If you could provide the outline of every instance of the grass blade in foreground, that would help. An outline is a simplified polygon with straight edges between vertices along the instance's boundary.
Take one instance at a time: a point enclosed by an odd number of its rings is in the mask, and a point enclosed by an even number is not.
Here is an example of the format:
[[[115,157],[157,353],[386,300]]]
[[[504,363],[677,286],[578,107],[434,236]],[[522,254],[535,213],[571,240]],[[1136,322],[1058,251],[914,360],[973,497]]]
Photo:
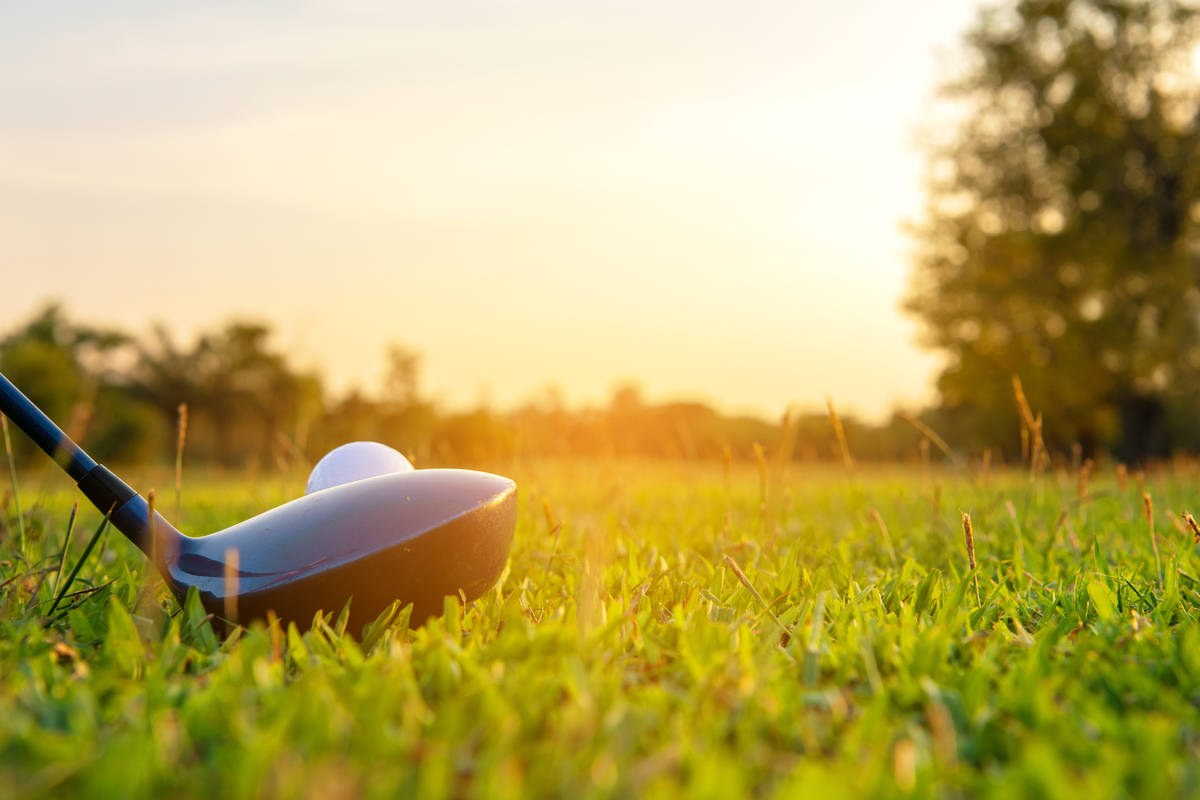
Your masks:
[[[26,553],[26,535],[24,517],[22,510],[14,457],[12,447],[8,419],[4,414],[0,413],[0,428],[3,432],[4,445],[10,477],[12,494],[16,514],[20,540],[20,553],[23,558]]]
[[[71,586],[83,565],[87,560],[96,543],[102,536],[109,523],[109,519],[112,509],[105,515],[94,533],[87,543],[84,550],[65,582],[61,581],[55,597],[49,609],[44,616],[48,620],[52,618],[55,611]]]

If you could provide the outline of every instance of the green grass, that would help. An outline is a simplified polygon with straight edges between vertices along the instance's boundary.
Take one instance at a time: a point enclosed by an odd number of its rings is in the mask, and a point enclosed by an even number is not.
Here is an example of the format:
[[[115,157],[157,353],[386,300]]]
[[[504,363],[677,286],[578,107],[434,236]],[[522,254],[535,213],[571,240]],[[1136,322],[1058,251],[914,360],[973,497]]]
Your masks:
[[[966,473],[789,470],[763,500],[757,469],[736,467],[728,484],[719,464],[534,463],[511,469],[521,486],[520,517],[511,565],[495,591],[463,608],[449,600],[444,617],[416,631],[397,623],[358,643],[330,620],[305,633],[258,624],[221,642],[196,603],[179,610],[133,548],[114,533],[97,546],[71,589],[104,588],[62,601],[71,611],[45,628],[73,496],[64,482],[22,475],[29,565],[21,563],[15,509],[7,506],[0,580],[0,796],[377,797],[842,796],[1169,796],[1200,795],[1200,553],[1169,516],[1200,508],[1195,472],[1181,469],[1151,477],[1161,576],[1135,482],[1121,493],[1112,474],[1100,473],[1081,503],[1074,475],[972,477]],[[222,527],[299,491],[303,478],[243,480],[184,478],[184,528],[200,531]],[[65,570],[76,561],[101,519],[81,508]],[[959,513],[972,516],[978,570],[969,574]],[[172,475],[144,478],[169,489]]]

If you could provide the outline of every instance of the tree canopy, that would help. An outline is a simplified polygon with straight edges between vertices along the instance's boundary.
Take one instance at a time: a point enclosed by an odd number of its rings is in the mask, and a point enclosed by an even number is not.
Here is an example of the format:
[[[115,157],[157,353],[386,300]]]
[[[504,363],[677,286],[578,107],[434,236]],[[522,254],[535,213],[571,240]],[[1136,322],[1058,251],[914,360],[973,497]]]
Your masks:
[[[1195,8],[1173,0],[1023,0],[985,9],[966,38],[966,68],[941,87],[942,109],[952,118],[943,131],[931,134],[926,211],[915,228],[916,269],[904,306],[922,322],[925,342],[949,356],[938,381],[943,413],[961,418],[980,444],[1013,445],[1019,425],[1010,387],[1013,374],[1020,375],[1031,402],[1046,414],[1046,434],[1060,446],[1112,447],[1128,459],[1164,454],[1169,434],[1195,448],[1198,428],[1187,411],[1200,385],[1200,291],[1197,287],[1197,247],[1200,228],[1200,90],[1193,61],[1200,19]]]

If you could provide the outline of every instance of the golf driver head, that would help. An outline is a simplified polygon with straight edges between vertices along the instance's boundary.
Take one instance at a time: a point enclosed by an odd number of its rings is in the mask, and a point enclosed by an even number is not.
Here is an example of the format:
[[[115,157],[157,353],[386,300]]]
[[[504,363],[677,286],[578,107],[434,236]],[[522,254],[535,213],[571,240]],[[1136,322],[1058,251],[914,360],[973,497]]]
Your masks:
[[[219,532],[194,539],[181,534],[126,483],[87,454],[0,373],[0,409],[74,480],[78,488],[122,533],[151,559],[181,603],[194,586],[205,608],[216,617],[235,622],[262,618],[272,611],[284,621],[307,627],[318,611],[338,613],[351,599],[349,629],[354,634],[394,602],[413,606],[410,622],[417,625],[442,611],[446,597],[478,598],[496,582],[505,564],[516,525],[516,486],[507,478],[477,471],[436,469],[378,475],[316,491]]]
[[[157,530],[167,522],[156,515],[155,535],[158,565],[176,595],[182,599],[190,586],[196,587],[203,605],[216,616],[237,621],[265,618],[268,611],[304,627],[319,610],[337,614],[351,597],[348,631],[356,633],[396,600],[413,606],[410,622],[415,625],[442,613],[445,597],[478,598],[496,582],[506,562],[516,523],[516,485],[510,479],[483,472],[452,469],[432,469],[371,477],[303,496],[217,533],[191,538]]]

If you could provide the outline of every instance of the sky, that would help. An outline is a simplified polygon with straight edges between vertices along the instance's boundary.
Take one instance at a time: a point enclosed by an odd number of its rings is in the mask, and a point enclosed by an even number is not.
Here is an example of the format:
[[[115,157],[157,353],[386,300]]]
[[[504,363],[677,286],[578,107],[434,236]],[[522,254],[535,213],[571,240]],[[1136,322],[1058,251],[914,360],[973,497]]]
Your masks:
[[[902,223],[920,212],[922,159],[916,140],[932,96],[977,8],[969,0],[711,2],[707,1],[329,2],[9,4],[0,14],[0,332],[11,329],[53,297],[75,318],[141,333],[162,322],[183,340],[237,317],[267,320],[295,364],[319,370],[334,391],[379,386],[387,344],[397,341],[423,354],[422,385],[445,407],[514,406],[557,386],[569,404],[604,403],[616,383],[633,379],[649,400],[696,399],[729,411],[776,417],[789,405],[815,409],[830,395],[842,409],[877,419],[898,403],[928,402],[939,358],[918,348],[916,324],[898,309],[912,266]]]

